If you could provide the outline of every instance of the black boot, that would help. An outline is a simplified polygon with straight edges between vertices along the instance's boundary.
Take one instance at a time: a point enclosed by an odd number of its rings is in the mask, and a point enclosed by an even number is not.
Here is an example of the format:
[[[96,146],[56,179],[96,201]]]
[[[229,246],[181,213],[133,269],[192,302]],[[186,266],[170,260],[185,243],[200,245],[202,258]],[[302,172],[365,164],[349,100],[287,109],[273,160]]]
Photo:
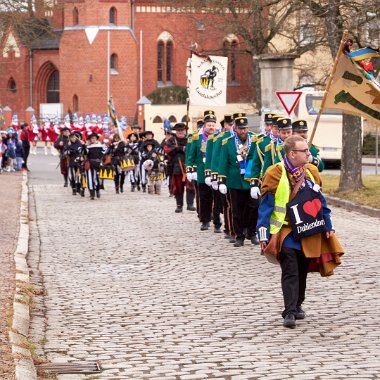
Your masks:
[[[80,194],[83,198],[85,195],[85,190],[82,188],[80,191]]]
[[[123,188],[125,180],[125,176],[124,172],[121,176],[120,183],[120,192],[123,193]]]
[[[140,185],[138,183],[137,188],[137,190],[140,191],[141,189]]]
[[[196,207],[194,205],[195,194],[194,192],[186,191],[186,198],[187,206],[187,210],[192,211],[196,211]]]
[[[179,213],[183,211],[183,193],[181,194],[175,194],[175,196],[177,207],[175,210],[176,213]]]
[[[146,185],[142,185],[143,194],[144,193],[146,193]]]
[[[135,192],[136,185],[131,185],[131,192]]]
[[[119,186],[115,187],[116,194],[119,194],[119,187],[117,187]]]
[[[183,206],[179,205],[178,204],[175,210],[175,213],[182,213],[183,209]]]
[[[96,191],[96,197],[99,198],[100,198],[101,194],[100,196],[100,188],[97,188]]]
[[[120,185],[120,192],[123,193],[123,185]]]
[[[72,188],[72,195],[76,195],[77,193],[76,188]]]
[[[64,176],[64,187],[68,187],[68,176],[66,176],[68,175]]]
[[[95,190],[90,190],[90,199],[93,200],[95,199]]]

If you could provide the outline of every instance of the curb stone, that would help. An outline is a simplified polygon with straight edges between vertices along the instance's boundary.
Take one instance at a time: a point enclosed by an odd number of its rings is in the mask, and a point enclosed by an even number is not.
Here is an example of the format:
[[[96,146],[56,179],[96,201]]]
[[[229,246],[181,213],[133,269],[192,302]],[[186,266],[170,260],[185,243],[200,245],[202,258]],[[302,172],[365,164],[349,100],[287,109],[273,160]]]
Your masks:
[[[380,209],[373,208],[368,206],[361,205],[357,203],[350,201],[344,200],[339,198],[324,194],[324,196],[328,203],[335,206],[344,208],[345,209],[349,211],[353,211],[357,212],[373,217],[380,218]]]
[[[26,344],[29,332],[30,316],[30,311],[29,307],[30,301],[30,297],[23,292],[19,285],[21,282],[28,285],[30,282],[29,275],[29,271],[26,259],[28,251],[29,239],[29,213],[28,208],[29,204],[28,200],[27,173],[23,173],[22,186],[20,213],[20,227],[16,250],[14,251],[16,289],[14,297],[13,308],[12,327],[9,336],[12,348],[12,353],[16,354],[15,363],[15,372],[16,380],[37,380],[37,373],[33,362],[31,353]]]

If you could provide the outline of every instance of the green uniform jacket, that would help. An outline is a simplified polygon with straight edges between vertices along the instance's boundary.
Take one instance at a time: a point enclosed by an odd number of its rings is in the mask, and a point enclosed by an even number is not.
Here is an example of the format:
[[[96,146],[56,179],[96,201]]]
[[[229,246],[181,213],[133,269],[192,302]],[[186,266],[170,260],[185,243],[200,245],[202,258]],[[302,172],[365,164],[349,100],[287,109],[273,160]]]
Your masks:
[[[318,160],[318,164],[316,165],[318,169],[319,172],[321,172],[324,170],[325,166],[324,162],[322,160],[319,156],[319,151],[320,151],[319,147],[318,147],[313,144],[312,143],[309,149],[312,156],[317,160]]]
[[[225,180],[226,185],[228,188],[240,190],[250,190],[250,184],[244,180],[244,175],[240,174],[240,165],[237,159],[237,154],[234,137],[230,136],[229,138],[223,139],[222,144],[220,156],[220,160],[218,177],[222,180]],[[252,138],[251,134],[248,138]]]
[[[188,137],[187,141],[186,150],[186,160],[185,162],[186,168],[190,168],[192,167],[189,163],[190,152],[192,148],[193,136],[195,134],[190,134]]]
[[[231,136],[231,132],[222,132],[215,137],[211,164],[211,172],[216,175],[219,173],[220,155],[221,153],[222,141],[227,138]]]
[[[250,181],[254,179],[260,179],[261,181],[262,176],[261,172],[263,167],[265,151],[265,147],[271,142],[269,134],[268,136],[261,135],[258,139],[256,143],[255,149],[252,157],[248,156],[247,160],[248,160],[246,172],[245,176],[245,180]]]
[[[209,135],[208,138],[206,148],[206,154],[205,171],[210,171],[211,173],[211,167],[212,159],[214,144],[214,139],[218,136],[216,135]]]
[[[194,134],[192,139],[192,143],[190,149],[187,159],[187,164],[193,168],[197,173],[197,183],[205,183],[205,176],[204,172],[205,168],[205,163],[203,160],[203,156],[201,151],[202,143],[202,135]]]

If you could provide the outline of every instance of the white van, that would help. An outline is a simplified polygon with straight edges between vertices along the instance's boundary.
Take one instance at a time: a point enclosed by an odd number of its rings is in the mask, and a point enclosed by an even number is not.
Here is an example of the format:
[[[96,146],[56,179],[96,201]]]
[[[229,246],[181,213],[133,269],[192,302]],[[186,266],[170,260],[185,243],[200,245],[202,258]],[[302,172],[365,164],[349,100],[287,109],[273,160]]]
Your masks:
[[[342,126],[343,120],[341,111],[334,109],[328,109],[321,115],[313,141],[316,146],[320,147],[320,155],[323,161],[329,163],[340,164],[342,151]],[[298,104],[294,112],[295,112],[297,118],[306,120],[309,128],[309,137],[310,137],[324,94],[323,92],[303,92],[301,96]]]

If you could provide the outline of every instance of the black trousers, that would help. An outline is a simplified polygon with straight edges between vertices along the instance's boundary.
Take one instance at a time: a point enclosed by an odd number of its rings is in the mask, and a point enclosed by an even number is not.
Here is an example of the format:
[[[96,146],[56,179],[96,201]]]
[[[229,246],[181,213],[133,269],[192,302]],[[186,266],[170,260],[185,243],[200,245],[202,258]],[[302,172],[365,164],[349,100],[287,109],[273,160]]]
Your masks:
[[[199,218],[201,223],[208,223],[211,221],[211,217],[213,204],[213,194],[212,190],[209,186],[204,183],[198,183],[198,188],[199,210]]]
[[[224,218],[224,232],[229,235],[233,236],[234,232],[232,224],[232,214],[231,209],[232,211],[231,205],[230,192],[228,189],[228,193],[224,195],[225,194],[221,194],[221,198],[223,214]]]
[[[280,262],[282,273],[281,281],[285,308],[282,314],[283,318],[289,313],[295,314],[298,306],[299,308],[305,299],[306,283],[309,261],[300,250],[283,247],[280,253]]]
[[[213,206],[212,211],[213,219],[213,223],[215,227],[220,228],[222,224],[220,215],[223,211],[221,195],[222,195],[219,190],[216,190],[212,189],[213,197]]]
[[[28,168],[27,166],[27,162],[30,151],[30,147],[29,145],[27,146],[23,146],[24,153],[23,158],[24,164],[23,162],[22,167],[26,169]]]
[[[230,189],[231,200],[232,208],[232,223],[235,234],[237,240],[244,240],[246,236],[250,238],[255,235],[258,213],[259,201],[251,198],[250,194],[250,190],[244,190]]]

